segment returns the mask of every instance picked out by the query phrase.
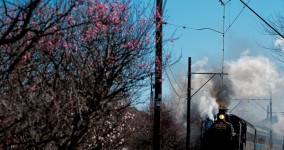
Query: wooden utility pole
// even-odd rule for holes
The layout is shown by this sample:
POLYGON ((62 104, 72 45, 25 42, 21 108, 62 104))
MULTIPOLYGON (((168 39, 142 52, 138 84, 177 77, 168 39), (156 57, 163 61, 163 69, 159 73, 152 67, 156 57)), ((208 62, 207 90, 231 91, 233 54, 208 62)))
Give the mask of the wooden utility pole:
POLYGON ((154 118, 153 137, 153 150, 160 150, 160 116, 161 110, 162 90, 162 44, 162 1, 164 0, 156 0, 156 46, 155 68, 155 92, 154 111, 154 118))
POLYGON ((189 57, 188 60, 188 83, 187 98, 187 127, 186 142, 186 150, 190 150, 190 115, 191 117, 190 112, 191 92, 191 57, 189 57))
POLYGON ((154 99, 153 94, 154 96, 153 91, 153 84, 154 86, 153 81, 153 74, 155 74, 151 72, 150 79, 150 110, 151 116, 152 118, 154 113, 153 109, 154 103, 154 99))

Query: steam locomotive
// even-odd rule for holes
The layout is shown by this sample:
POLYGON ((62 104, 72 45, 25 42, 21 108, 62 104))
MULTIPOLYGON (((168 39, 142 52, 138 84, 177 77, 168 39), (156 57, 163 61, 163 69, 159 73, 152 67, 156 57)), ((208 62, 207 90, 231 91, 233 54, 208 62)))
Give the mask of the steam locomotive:
POLYGON ((213 121, 208 119, 203 121, 201 131, 201 150, 210 150, 214 149, 219 150, 272 150, 272 132, 270 129, 263 127, 257 127, 253 125, 245 120, 237 116, 232 114, 228 114, 226 109, 220 109, 217 115, 217 119, 213 121))

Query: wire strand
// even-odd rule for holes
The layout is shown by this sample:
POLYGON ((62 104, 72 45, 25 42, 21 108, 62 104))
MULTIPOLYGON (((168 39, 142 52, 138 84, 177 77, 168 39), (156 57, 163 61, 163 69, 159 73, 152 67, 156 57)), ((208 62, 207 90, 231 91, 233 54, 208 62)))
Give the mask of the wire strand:
POLYGON ((176 95, 180 98, 186 98, 187 96, 188 95, 182 96, 179 94, 178 93, 174 87, 170 79, 167 71, 165 70, 166 75, 172 88, 176 95))
POLYGON ((172 71, 171 66, 169 69, 171 73, 171 75, 172 75, 175 82, 177 86, 180 90, 183 90, 179 85, 177 82, 175 77, 172 71))
MULTIPOLYGON (((222 34, 224 34, 229 30, 239 17, 246 7, 247 6, 243 6, 241 10, 232 22, 233 23, 229 23, 229 25, 227 29, 223 32, 217 30, 209 27, 199 28, 193 28, 188 26, 175 24, 164 21, 163 20, 163 24, 168 25, 169 25, 185 29, 189 29, 199 31, 205 30, 209 30, 222 34)), ((226 5, 228 3, 232 1, 230 0, 225 3, 224 2, 220 0, 220 1, 222 5, 226 5)), ((250 0, 245 4, 249 4, 251 0, 250 0)))
MULTIPOLYGON (((241 10, 232 22, 233 23, 230 23, 228 27, 225 31, 224 33, 226 33, 235 22, 238 18, 245 8, 245 6, 243 6, 242 10, 241 10)), ((249 4, 250 0, 246 3, 249 4)))
POLYGON ((222 34, 222 32, 212 28, 207 27, 201 28, 194 28, 186 26, 179 25, 171 23, 164 21, 163 24, 168 25, 169 25, 181 28, 186 29, 197 30, 198 31, 205 30, 209 30, 222 34))

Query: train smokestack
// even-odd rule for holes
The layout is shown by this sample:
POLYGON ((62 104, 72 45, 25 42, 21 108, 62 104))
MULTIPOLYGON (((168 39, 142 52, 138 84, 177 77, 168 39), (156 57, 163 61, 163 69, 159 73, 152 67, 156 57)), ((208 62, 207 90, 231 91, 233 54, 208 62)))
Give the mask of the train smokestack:
POLYGON ((227 113, 229 109, 219 109, 219 113, 223 113, 223 114, 227 113))

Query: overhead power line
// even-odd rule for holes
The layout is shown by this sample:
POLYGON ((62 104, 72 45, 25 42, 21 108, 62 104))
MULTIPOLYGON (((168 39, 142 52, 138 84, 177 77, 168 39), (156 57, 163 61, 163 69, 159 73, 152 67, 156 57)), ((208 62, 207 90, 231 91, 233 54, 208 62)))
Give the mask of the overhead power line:
MULTIPOLYGON (((186 98, 187 95, 185 95, 183 96, 178 93, 174 87, 173 83, 172 82, 169 77, 168 72, 165 70, 166 75, 172 88, 176 95, 180 98, 186 98)), ((176 84, 178 85, 177 82, 176 84)))
POLYGON ((259 18, 268 26, 275 32, 284 39, 284 36, 279 32, 272 26, 264 19, 251 8, 245 3, 241 0, 240 0, 245 6, 259 18))
MULTIPOLYGON (((177 82, 177 81, 174 74, 173 73, 171 67, 169 67, 169 69, 171 73, 171 75, 172 75, 175 82, 177 86, 180 90, 184 90, 184 86, 182 89, 177 82)), ((185 82, 184 83, 185 85, 185 82)))
MULTIPOLYGON (((245 8, 245 6, 243 6, 243 8, 241 10, 232 22, 233 23, 230 23, 228 27, 225 31, 225 34, 235 22, 238 18, 245 8)), ((246 3, 248 4, 250 1, 250 0, 246 3)))
POLYGON ((164 21, 163 20, 163 24, 168 25, 174 26, 185 29, 197 30, 198 31, 205 30, 209 30, 222 34, 222 32, 212 28, 207 27, 201 28, 194 28, 186 26, 180 25, 175 24, 164 21))
MULTIPOLYGON (((234 19, 232 22, 233 23, 230 23, 226 30, 223 32, 217 30, 209 27, 195 28, 184 25, 180 25, 172 23, 166 22, 168 21, 163 21, 164 26, 165 25, 169 25, 174 26, 180 28, 193 30, 200 31, 205 30, 209 30, 217 33, 222 34, 226 33, 232 26, 236 21, 242 13, 245 8, 245 7, 244 5, 238 14, 234 19)), ((230 0, 225 3, 221 0, 218 1, 222 3, 220 4, 225 6, 228 3, 232 1, 230 0)), ((251 0, 250 0, 245 4, 249 4, 251 0)))

